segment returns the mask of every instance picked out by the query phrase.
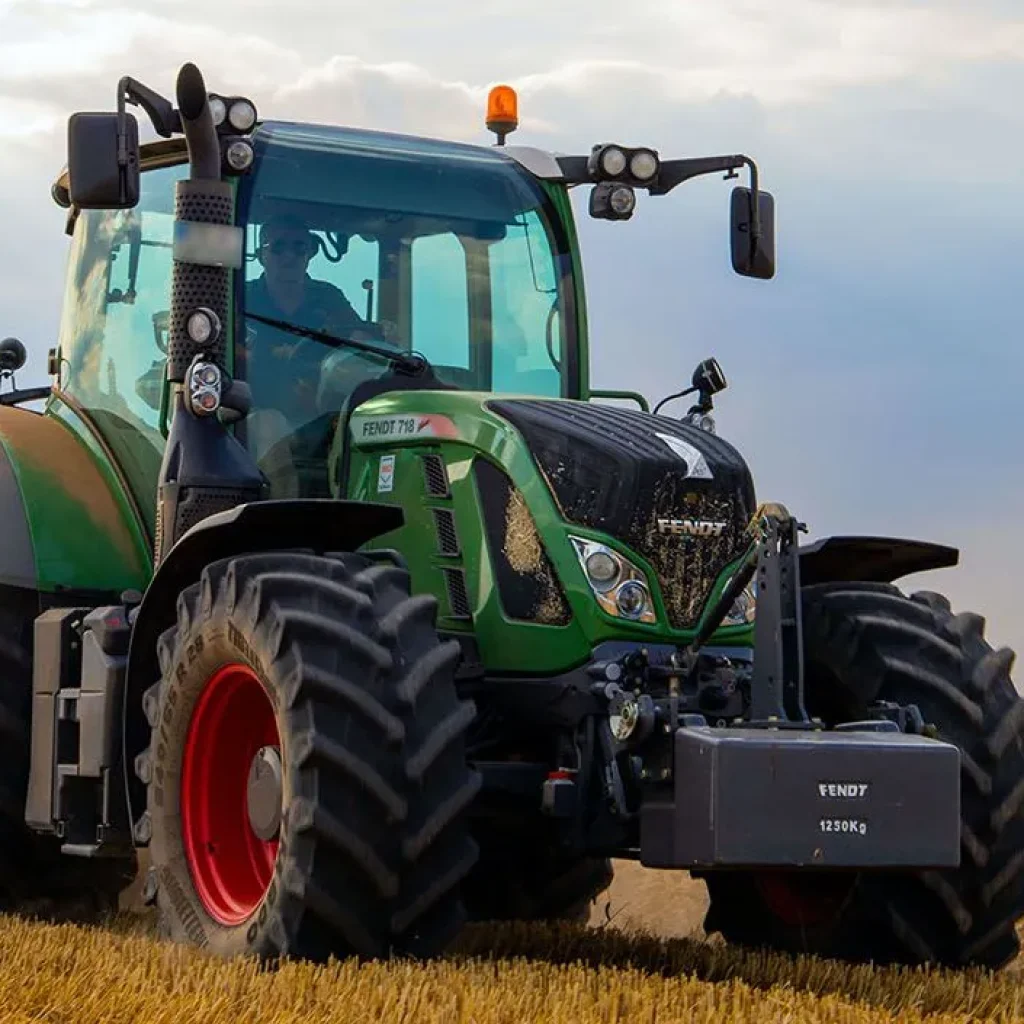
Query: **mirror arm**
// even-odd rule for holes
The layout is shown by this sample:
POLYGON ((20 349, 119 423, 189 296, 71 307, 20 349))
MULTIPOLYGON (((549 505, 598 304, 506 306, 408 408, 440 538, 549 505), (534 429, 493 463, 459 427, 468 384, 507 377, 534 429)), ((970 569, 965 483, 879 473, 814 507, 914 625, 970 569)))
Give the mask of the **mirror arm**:
POLYGON ((156 132, 163 138, 170 138, 173 134, 182 132, 180 115, 166 98, 129 76, 125 76, 120 80, 118 88, 118 118, 123 118, 125 101, 141 107, 145 110, 156 132))
POLYGON ((750 173, 751 203, 751 252, 756 252, 762 236, 760 212, 760 203, 759 176, 757 166, 752 159, 744 157, 744 163, 748 166, 750 173))
POLYGON ((751 170, 751 181, 757 182, 757 169, 753 160, 742 154, 723 156, 669 160, 663 162, 657 181, 649 189, 650 195, 664 195, 682 183, 696 177, 724 171, 726 179, 736 177, 735 170, 747 165, 751 170))
POLYGON ((31 388, 16 389, 12 391, 0 394, 0 406, 13 406, 25 402, 37 401, 48 397, 52 390, 51 385, 31 388))
MULTIPOLYGON (((668 160, 662 162, 657 180, 648 187, 649 195, 665 195, 679 185, 693 178, 724 171, 726 179, 736 177, 736 171, 743 166, 749 167, 752 205, 751 241, 755 249, 762 236, 759 197, 759 173, 755 162, 744 154, 668 160)), ((585 184, 594 181, 588 170, 588 158, 580 156, 558 156, 556 161, 562 173, 562 180, 569 186, 585 184)))

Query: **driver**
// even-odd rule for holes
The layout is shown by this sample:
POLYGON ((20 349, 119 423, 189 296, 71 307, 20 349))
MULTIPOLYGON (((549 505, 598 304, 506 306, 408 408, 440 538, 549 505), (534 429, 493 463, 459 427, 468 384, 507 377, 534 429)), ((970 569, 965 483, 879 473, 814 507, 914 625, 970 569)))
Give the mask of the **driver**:
MULTIPOLYGON (((246 286, 247 311, 327 333, 343 339, 374 341, 379 335, 372 324, 360 317, 342 291, 330 283, 309 277, 308 267, 320 243, 299 217, 283 213, 267 220, 261 227, 256 255, 265 272, 246 286)), ((256 405, 277 407, 292 421, 293 429, 318 413, 318 393, 325 362, 336 363, 334 349, 314 340, 291 335, 257 321, 253 323, 253 336, 266 339, 249 345, 247 373, 256 405), (257 398, 257 390, 267 392, 257 398), (254 377, 261 378, 259 387, 254 377)))
POLYGON ((280 215, 265 222, 261 228, 257 256, 265 273, 249 285, 247 291, 247 306, 267 316, 346 337, 352 337, 354 332, 365 332, 372 337, 372 327, 359 316, 342 291, 328 282, 310 278, 307 267, 318 251, 319 242, 300 219, 293 215, 280 215))

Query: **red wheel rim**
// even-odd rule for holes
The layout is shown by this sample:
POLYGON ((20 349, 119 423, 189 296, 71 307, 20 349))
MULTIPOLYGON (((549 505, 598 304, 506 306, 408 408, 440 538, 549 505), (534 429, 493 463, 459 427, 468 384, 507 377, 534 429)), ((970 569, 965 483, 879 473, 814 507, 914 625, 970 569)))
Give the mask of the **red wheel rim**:
POLYGON ((795 875, 788 872, 764 872, 757 875, 757 886, 768 910, 779 920, 790 927, 812 928, 824 926, 836 919, 854 884, 853 877, 841 874, 795 875))
POLYGON ((278 839, 262 840, 251 828, 248 809, 248 777, 253 760, 261 747, 281 747, 273 707, 257 675, 245 665, 231 664, 221 667, 208 681, 193 711, 184 749, 181 784, 181 814, 184 851, 195 889, 203 905, 213 919, 229 927, 245 921, 259 905, 271 881, 278 848, 278 839))

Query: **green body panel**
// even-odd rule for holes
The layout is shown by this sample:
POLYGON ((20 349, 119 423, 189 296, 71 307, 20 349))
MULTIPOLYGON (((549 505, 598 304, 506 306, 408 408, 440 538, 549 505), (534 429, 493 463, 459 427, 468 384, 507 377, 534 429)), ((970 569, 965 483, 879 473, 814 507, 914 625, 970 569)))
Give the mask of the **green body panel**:
MULTIPOLYGON (((512 425, 485 407, 494 396, 480 393, 418 391, 386 394, 364 404, 353 414, 349 435, 353 447, 347 486, 337 496, 400 504, 406 513, 405 526, 376 540, 371 547, 398 549, 408 561, 415 591, 432 593, 440 599, 439 628, 455 631, 473 630, 484 666, 492 673, 556 674, 587 661, 595 645, 607 640, 684 643, 694 634, 668 629, 663 601, 652 567, 632 550, 596 531, 578 528, 565 522, 522 437, 512 425), (523 497, 570 608, 572 617, 565 626, 507 619, 500 603, 490 563, 482 509, 472 468, 474 457, 484 457, 503 469, 523 497), (570 534, 597 539, 623 553, 647 573, 660 623, 644 624, 617 619, 599 609, 569 539, 570 534), (359 436, 365 417, 408 415, 441 417, 431 432, 418 436, 359 436), (450 507, 455 514, 461 547, 459 559, 439 555, 431 507, 450 507), (436 452, 446 461, 452 498, 434 500, 426 495, 420 454, 436 452), (445 567, 464 568, 473 626, 452 617, 443 571, 445 567), (392 490, 378 491, 381 456, 395 456, 392 490)), ((750 646, 752 626, 722 628, 713 639, 723 645, 750 646)), ((713 593, 717 596, 735 564, 723 571, 713 593)), ((335 458, 340 452, 340 437, 335 441, 335 458)))
POLYGON ((36 571, 36 589, 47 593, 60 589, 121 591, 128 588, 145 589, 152 571, 149 546, 131 504, 100 445, 83 424, 67 406, 53 398, 45 415, 9 408, 0 408, 0 443, 10 461, 22 497, 31 538, 36 571))

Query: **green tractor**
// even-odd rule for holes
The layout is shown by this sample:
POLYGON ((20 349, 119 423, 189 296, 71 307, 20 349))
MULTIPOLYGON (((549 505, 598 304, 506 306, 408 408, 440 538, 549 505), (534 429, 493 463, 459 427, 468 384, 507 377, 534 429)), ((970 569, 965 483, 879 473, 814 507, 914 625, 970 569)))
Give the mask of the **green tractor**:
MULTIPOLYGON (((439 956, 470 920, 579 920, 610 882, 614 858, 704 877, 711 896, 706 928, 738 944, 880 962, 1004 965, 1019 951, 1014 925, 1024 910, 1024 706, 1009 677, 1014 654, 987 645, 980 616, 954 612, 938 593, 901 593, 895 579, 957 563, 957 550, 910 540, 839 536, 800 546, 803 525, 780 504, 758 503, 747 463, 716 431, 712 402, 727 382, 713 358, 697 366, 685 416, 652 412, 643 396, 589 387, 585 296, 569 189, 587 186, 592 217, 628 221, 640 192, 661 196, 695 175, 751 173, 730 195, 733 270, 764 281, 774 275, 774 204, 745 155, 663 160, 654 149, 603 145, 576 157, 506 144, 518 121, 513 91, 495 88, 487 121, 499 144, 477 146, 335 127, 260 121, 249 99, 209 92, 197 67, 183 66, 173 103, 129 77, 119 82, 116 111, 70 117, 67 166, 52 188, 71 236, 65 305, 48 388, 7 389, 0 404, 0 678, 1 908, 80 916, 112 907, 149 849, 144 891, 166 936, 228 957, 439 956), (129 103, 145 110, 159 138, 143 145, 129 103)), ((4 377, 24 365, 25 349, 12 338, 0 345, 4 377)))

